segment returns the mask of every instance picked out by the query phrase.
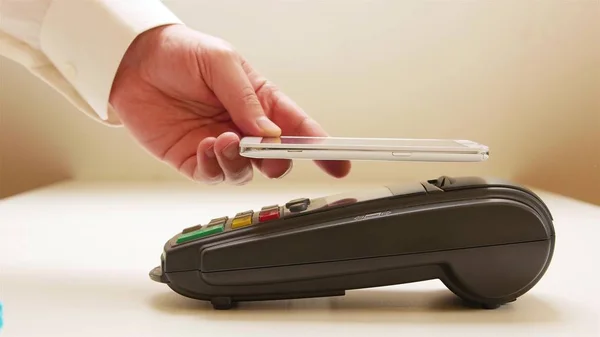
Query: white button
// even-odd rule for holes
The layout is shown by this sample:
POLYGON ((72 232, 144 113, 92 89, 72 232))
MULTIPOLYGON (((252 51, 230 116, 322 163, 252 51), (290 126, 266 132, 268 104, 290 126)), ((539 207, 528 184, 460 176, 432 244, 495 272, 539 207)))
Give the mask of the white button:
POLYGON ((77 70, 74 65, 70 64, 72 63, 68 63, 64 66, 63 70, 64 76, 70 79, 75 79, 77 75, 77 70))

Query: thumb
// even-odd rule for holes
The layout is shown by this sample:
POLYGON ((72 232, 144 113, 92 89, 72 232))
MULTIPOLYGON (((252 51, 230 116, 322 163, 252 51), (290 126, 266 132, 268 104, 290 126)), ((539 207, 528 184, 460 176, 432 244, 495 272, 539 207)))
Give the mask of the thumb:
POLYGON ((252 85, 247 75, 237 57, 224 57, 212 64, 212 88, 214 93, 228 111, 233 121, 236 125, 243 133, 254 136, 273 137, 277 137, 281 135, 281 129, 267 117, 252 85))

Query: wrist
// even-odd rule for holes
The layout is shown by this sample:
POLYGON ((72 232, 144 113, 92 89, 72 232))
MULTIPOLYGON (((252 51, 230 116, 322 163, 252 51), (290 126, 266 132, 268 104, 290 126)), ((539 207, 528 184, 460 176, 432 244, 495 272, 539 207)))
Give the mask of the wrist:
POLYGON ((111 104, 115 104, 114 100, 123 89, 122 87, 131 82, 130 80, 132 77, 144 80, 145 78, 143 70, 145 64, 151 63, 152 58, 158 54, 164 46, 167 38, 173 29, 176 29, 184 25, 175 23, 159 26, 140 33, 132 42, 126 50, 116 71, 111 90, 111 94, 109 100, 111 104))
POLYGON ((117 71, 117 77, 121 73, 127 72, 133 69, 139 69, 146 59, 154 55, 159 52, 162 45, 170 31, 176 26, 180 26, 180 24, 170 24, 153 28, 139 34, 132 42, 124 54, 117 71))

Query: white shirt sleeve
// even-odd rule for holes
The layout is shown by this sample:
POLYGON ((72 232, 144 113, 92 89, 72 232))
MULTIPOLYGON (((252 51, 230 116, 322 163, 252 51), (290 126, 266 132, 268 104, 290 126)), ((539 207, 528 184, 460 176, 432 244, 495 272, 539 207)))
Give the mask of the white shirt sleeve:
POLYGON ((138 35, 150 29, 167 24, 183 24, 160 0, 0 0, 0 55, 12 60, 20 64, 60 93, 80 110, 90 116, 110 125, 121 125, 108 101, 114 77, 124 54, 131 43, 138 35))

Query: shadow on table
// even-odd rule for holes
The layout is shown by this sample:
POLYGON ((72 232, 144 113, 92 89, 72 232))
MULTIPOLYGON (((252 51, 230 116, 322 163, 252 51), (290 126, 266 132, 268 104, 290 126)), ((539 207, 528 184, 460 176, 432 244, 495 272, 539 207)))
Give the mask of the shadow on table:
POLYGON ((339 321, 363 323, 368 322, 397 322, 440 324, 488 324, 492 323, 513 324, 556 322, 559 318, 558 312, 547 303, 529 294, 518 300, 494 310, 488 310, 468 307, 451 292, 442 290, 430 291, 404 291, 383 289, 371 290, 351 290, 344 296, 338 297, 252 302, 243 302, 233 309, 224 311, 214 310, 209 302, 193 300, 172 292, 162 293, 152 298, 151 305, 158 310, 174 315, 190 315, 205 318, 238 321, 251 320, 286 321, 339 321))

